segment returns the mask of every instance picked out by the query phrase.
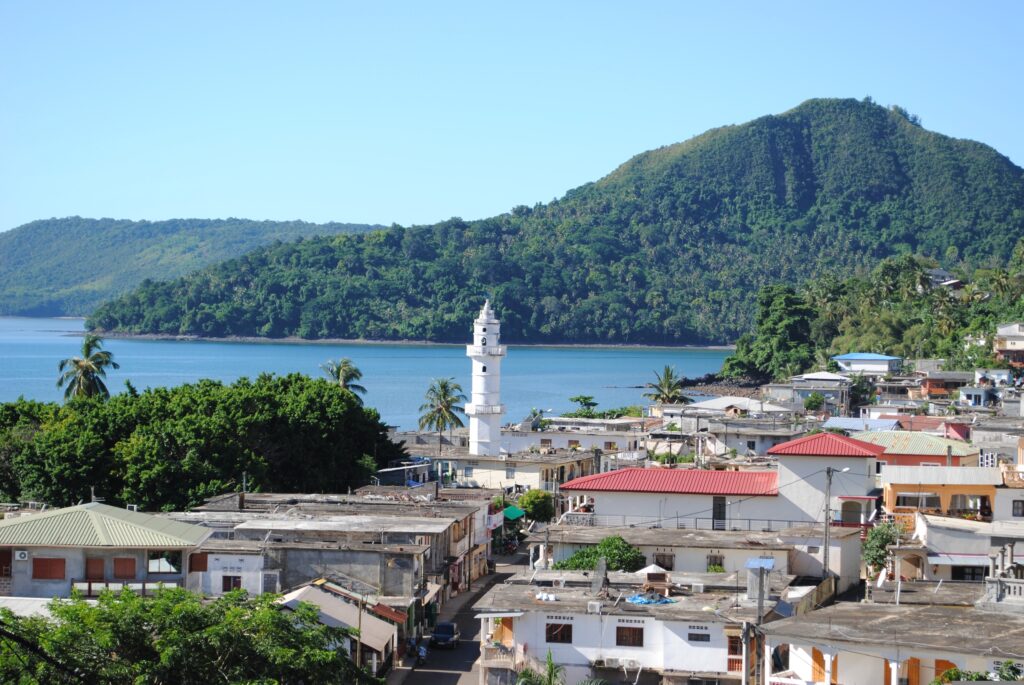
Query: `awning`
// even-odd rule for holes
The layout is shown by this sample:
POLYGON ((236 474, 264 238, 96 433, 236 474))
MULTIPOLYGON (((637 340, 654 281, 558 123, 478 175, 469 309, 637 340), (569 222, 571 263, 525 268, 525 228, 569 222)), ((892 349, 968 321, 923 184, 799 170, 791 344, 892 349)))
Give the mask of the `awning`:
POLYGON ((431 602, 436 596, 442 587, 440 584, 430 583, 428 581, 426 592, 421 601, 421 604, 425 606, 431 602))
POLYGON ((497 618, 503 618, 510 617, 514 618, 523 616, 525 612, 518 612, 510 611, 508 612, 482 613, 475 616, 474 619, 497 618))
POLYGON ((927 556, 929 563, 935 565, 966 566, 988 566, 990 561, 988 556, 981 554, 932 553, 931 551, 927 556))
POLYGON ((504 516, 508 520, 515 520, 525 516, 525 512, 521 509, 513 505, 508 505, 503 511, 504 516))

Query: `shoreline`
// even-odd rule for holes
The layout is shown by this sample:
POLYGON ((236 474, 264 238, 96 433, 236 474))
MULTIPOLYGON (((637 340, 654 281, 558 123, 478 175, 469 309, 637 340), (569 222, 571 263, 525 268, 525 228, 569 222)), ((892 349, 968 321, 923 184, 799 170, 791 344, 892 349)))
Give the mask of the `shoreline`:
MULTIPOLYGON (((444 347, 465 347, 466 343, 452 343, 428 341, 407 340, 346 339, 340 338, 306 339, 293 336, 282 338, 269 338, 254 336, 238 336, 216 337, 158 334, 136 334, 111 332, 98 334, 104 339, 195 342, 224 343, 324 345, 362 345, 444 347)), ((602 349, 625 350, 629 349, 646 350, 698 350, 731 351, 735 349, 735 345, 647 345, 631 343, 614 344, 608 343, 503 343, 509 347, 572 349, 602 349)), ((68 334, 75 336, 85 335, 81 332, 68 334)))

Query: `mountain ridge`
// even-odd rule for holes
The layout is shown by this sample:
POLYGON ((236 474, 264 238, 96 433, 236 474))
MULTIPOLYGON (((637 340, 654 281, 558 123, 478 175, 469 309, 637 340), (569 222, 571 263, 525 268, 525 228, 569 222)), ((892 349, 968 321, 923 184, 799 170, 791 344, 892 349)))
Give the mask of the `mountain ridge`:
POLYGON ((131 290, 146 279, 170 279, 276 241, 373 229, 371 225, 334 223, 320 224, 298 221, 257 221, 237 218, 219 219, 174 219, 158 221, 137 221, 107 218, 91 219, 76 216, 35 221, 0 233, 0 315, 85 316, 104 301, 131 290))
POLYGON ((750 328, 756 289, 779 281, 798 283, 826 272, 862 273, 887 256, 918 253, 963 270, 1003 262, 1024 232, 1024 171, 989 146, 928 131, 907 111, 858 100, 814 99, 783 113, 714 129, 678 143, 635 155, 600 179, 571 190, 558 200, 471 222, 458 220, 266 247, 169 283, 151 283, 95 311, 88 324, 98 331, 225 336, 434 340, 445 343, 460 340, 483 295, 490 294, 501 311, 508 342, 687 344, 730 342, 750 328))

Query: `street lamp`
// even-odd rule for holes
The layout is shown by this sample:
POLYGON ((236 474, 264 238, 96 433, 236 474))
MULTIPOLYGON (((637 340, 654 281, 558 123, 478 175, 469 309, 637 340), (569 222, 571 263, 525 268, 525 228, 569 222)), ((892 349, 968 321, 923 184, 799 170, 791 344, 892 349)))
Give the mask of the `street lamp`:
POLYGON ((825 512, 825 524, 822 579, 827 579, 829 575, 830 530, 831 526, 831 490, 832 478, 834 473, 846 473, 850 471, 850 467, 845 467, 841 469, 836 469, 832 467, 826 467, 825 512))

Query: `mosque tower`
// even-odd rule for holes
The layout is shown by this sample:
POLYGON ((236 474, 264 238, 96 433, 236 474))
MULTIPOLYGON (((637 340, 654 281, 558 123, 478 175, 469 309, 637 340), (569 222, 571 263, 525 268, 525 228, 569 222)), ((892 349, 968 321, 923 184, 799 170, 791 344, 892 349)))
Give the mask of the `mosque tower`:
POLYGON ((500 453, 501 433, 501 418, 505 410, 500 401, 500 364, 506 353, 506 347, 500 344, 500 325, 487 299, 473 326, 473 341, 467 347, 467 355, 472 361, 471 401, 465 407, 465 413, 470 417, 469 430, 469 451, 471 455, 496 456, 500 453))

